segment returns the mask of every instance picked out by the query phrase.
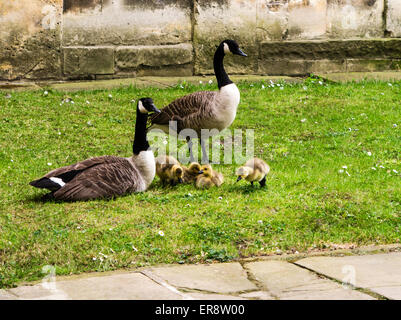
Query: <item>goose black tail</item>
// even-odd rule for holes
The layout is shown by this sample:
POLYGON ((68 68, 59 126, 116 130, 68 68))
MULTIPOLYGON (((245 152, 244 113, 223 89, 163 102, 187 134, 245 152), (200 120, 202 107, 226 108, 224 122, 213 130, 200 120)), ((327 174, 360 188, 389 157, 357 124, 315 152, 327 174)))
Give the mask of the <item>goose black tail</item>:
POLYGON ((51 191, 56 191, 62 187, 57 183, 53 181, 48 178, 40 178, 42 179, 35 180, 30 182, 29 184, 34 187, 38 188, 42 188, 47 189, 51 191))

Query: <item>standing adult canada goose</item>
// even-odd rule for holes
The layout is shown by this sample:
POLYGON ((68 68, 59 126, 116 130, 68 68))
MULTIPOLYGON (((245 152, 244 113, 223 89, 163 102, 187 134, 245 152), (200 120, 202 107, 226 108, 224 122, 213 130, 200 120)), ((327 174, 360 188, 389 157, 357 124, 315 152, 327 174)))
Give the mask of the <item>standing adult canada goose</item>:
POLYGON ((261 159, 257 158, 252 158, 246 162, 243 166, 237 168, 236 173, 237 177, 237 182, 243 179, 247 180, 253 185, 254 182, 259 182, 261 187, 264 187, 266 184, 266 175, 269 173, 270 169, 269 165, 261 159))
POLYGON ((148 116, 148 112, 160 112, 155 106, 151 98, 143 98, 138 101, 134 140, 133 147, 133 155, 127 158, 112 156, 104 156, 91 158, 78 163, 53 170, 40 179, 30 182, 30 185, 39 188, 44 188, 50 190, 50 194, 46 195, 48 199, 52 198, 56 200, 71 201, 81 201, 100 198, 108 198, 122 195, 134 192, 141 192, 146 190, 154 179, 155 173, 155 161, 153 152, 150 148, 147 140, 146 127, 148 116))
MULTIPOLYGON (((240 94, 238 88, 229 78, 224 68, 223 61, 225 54, 231 53, 242 56, 247 56, 239 47, 239 45, 233 40, 224 40, 217 48, 213 59, 214 70, 218 85, 219 91, 201 91, 190 94, 175 100, 161 110, 160 114, 150 116, 151 125, 148 129, 157 128, 162 129, 165 133, 169 134, 169 121, 176 121, 178 134, 183 129, 191 129, 195 131, 201 143, 202 151, 202 163, 209 163, 204 141, 201 136, 201 129, 215 129, 221 131, 231 125, 235 118, 238 105, 240 101, 240 94)), ((192 150, 192 145, 191 136, 186 136, 190 154, 190 162, 194 161, 192 150)))

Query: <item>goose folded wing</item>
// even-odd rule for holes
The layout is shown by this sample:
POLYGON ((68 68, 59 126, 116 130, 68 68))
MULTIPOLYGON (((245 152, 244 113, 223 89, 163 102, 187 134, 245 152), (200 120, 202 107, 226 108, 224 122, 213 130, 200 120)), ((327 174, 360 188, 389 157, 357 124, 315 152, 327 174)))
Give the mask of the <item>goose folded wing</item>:
POLYGON ((89 168, 76 177, 63 187, 54 193, 54 198, 58 200, 71 201, 82 201, 100 198, 109 198, 115 196, 122 195, 136 191, 143 191, 145 187, 145 184, 138 170, 130 164, 128 160, 124 159, 119 160, 121 161, 108 163, 106 162, 89 168))
POLYGON ((162 109, 160 113, 153 114, 150 118, 151 124, 168 125, 170 120, 172 120, 174 116, 180 118, 184 118, 192 114, 199 112, 201 108, 207 105, 212 103, 217 93, 218 92, 212 91, 203 91, 199 92, 196 92, 177 99, 172 102, 167 106, 162 109))
POLYGON ((94 157, 74 164, 67 166, 62 167, 51 171, 44 176, 44 178, 48 178, 55 177, 60 178, 66 183, 70 181, 78 174, 88 169, 101 164, 112 163, 118 159, 118 157, 110 156, 103 156, 99 157, 94 157))

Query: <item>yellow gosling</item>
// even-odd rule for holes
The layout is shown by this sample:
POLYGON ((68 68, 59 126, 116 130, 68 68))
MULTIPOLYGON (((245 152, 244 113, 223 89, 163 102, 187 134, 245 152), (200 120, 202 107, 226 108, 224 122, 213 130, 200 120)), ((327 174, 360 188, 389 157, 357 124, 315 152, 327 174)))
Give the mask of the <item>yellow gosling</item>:
POLYGON ((183 183, 191 183, 195 182, 198 175, 202 173, 200 164, 196 162, 191 162, 188 168, 184 166, 183 167, 184 171, 183 178, 183 183))
POLYGON ((253 185, 254 182, 259 182, 262 188, 266 185, 266 175, 269 173, 270 169, 269 165, 261 159, 257 158, 253 158, 248 160, 244 165, 236 169, 237 182, 243 179, 247 180, 253 185))
POLYGON ((183 182, 183 178, 184 170, 180 164, 174 157, 168 156, 160 156, 155 160, 156 164, 156 174, 160 179, 163 185, 169 184, 171 185, 175 185, 183 182))

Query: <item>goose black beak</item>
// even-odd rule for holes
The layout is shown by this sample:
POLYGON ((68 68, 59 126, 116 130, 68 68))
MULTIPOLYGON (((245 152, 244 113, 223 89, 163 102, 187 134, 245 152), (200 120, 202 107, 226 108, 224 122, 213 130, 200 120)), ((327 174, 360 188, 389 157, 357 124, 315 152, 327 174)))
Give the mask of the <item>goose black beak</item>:
POLYGON ((161 113, 161 111, 153 104, 152 103, 150 112, 161 113))
POLYGON ((243 179, 242 178, 241 176, 240 176, 239 175, 236 181, 237 182, 243 179))
POLYGON ((197 173, 199 174, 203 174, 203 170, 201 170, 197 173))
POLYGON ((178 178, 178 183, 183 183, 183 180, 180 178, 178 178))
POLYGON ((242 50, 238 48, 238 52, 237 50, 236 54, 242 56, 247 57, 247 53, 246 55, 242 50))

